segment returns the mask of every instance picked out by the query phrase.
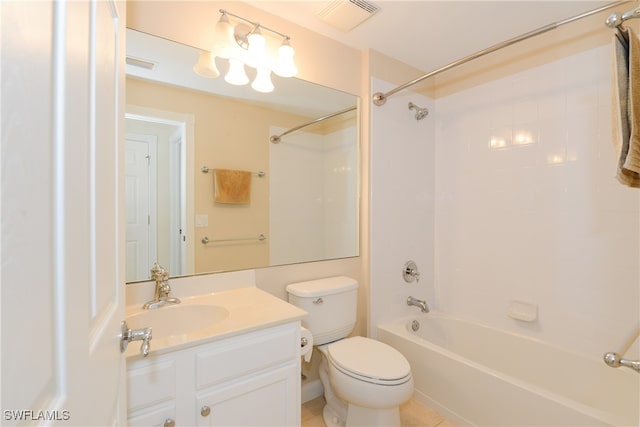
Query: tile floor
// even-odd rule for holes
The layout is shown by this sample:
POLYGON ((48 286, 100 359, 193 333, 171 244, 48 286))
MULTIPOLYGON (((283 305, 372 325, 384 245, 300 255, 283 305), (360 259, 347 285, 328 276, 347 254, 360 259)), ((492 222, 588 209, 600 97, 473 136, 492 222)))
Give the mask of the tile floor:
MULTIPOLYGON (((431 409, 412 399, 408 402, 401 406, 400 411, 402 427, 456 427, 456 424, 449 421, 431 409)), ((325 402, 323 397, 318 397, 302 405, 301 420, 302 427, 326 427, 322 417, 322 412, 325 402)))

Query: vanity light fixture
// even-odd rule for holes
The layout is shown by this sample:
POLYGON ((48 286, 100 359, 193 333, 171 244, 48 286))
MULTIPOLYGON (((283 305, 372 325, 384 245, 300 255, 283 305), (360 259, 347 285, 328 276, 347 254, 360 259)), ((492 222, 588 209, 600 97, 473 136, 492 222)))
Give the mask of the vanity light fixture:
POLYGON ((196 74, 209 78, 217 78, 220 74, 215 62, 216 57, 228 60, 229 66, 224 78, 229 83, 235 85, 246 85, 250 80, 245 71, 245 66, 256 68, 256 76, 250 86, 255 90, 261 92, 270 92, 275 89, 271 79, 272 72, 281 77, 294 77, 298 71, 293 58, 295 52, 291 46, 289 36, 224 10, 220 9, 221 16, 215 27, 213 42, 209 51, 201 51, 198 62, 194 65, 193 69, 196 74), (270 55, 267 46, 267 40, 263 34, 263 30, 283 38, 276 57, 270 55), (234 27, 229 20, 230 16, 242 21, 234 27))

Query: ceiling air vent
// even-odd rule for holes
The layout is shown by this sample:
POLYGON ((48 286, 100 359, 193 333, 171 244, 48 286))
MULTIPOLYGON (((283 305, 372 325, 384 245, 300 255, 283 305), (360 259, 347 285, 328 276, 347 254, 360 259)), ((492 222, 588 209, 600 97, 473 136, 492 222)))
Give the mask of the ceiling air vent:
POLYGON ((347 32, 353 29, 378 12, 380 8, 372 3, 362 0, 334 0, 327 3, 325 7, 317 13, 318 17, 331 26, 342 31, 347 32))
POLYGON ((146 69, 151 70, 155 68, 156 64, 153 62, 142 59, 129 56, 126 56, 126 64, 146 69))

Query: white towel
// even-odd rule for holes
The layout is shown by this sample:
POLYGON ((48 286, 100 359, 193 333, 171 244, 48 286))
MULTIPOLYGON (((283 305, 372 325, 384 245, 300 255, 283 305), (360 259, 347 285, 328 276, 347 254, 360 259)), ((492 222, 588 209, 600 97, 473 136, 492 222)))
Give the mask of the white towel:
POLYGON ((612 107, 613 127, 613 142, 619 156, 618 161, 617 177, 620 182, 631 187, 640 188, 640 42, 636 36, 630 28, 618 27, 613 43, 614 47, 612 78, 612 87, 613 103, 612 107))

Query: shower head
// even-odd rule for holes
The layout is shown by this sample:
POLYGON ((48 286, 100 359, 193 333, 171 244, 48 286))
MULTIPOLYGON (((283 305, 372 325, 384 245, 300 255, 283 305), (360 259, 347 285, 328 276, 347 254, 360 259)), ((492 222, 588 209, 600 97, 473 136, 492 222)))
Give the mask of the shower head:
POLYGON ((422 108, 416 105, 411 102, 408 103, 408 107, 410 110, 414 110, 416 111, 415 115, 415 119, 417 120, 421 120, 425 118, 429 113, 428 109, 426 108, 422 108))

